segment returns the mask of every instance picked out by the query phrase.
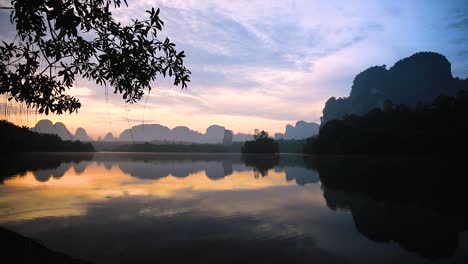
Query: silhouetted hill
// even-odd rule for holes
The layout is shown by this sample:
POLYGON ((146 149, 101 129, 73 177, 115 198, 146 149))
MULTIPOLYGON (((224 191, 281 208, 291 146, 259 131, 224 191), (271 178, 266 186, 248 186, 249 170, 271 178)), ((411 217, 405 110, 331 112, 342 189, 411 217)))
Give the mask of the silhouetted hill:
POLYGON ((105 141, 114 141, 118 140, 113 136, 114 135, 110 132, 106 134, 102 140, 105 141))
POLYGON ((26 128, 22 128, 3 120, 0 120, 0 139, 2 148, 0 152, 53 152, 80 152, 95 151, 92 145, 88 143, 82 143, 78 141, 74 142, 70 141, 64 141, 56 135, 46 134, 42 134, 31 131, 26 128))
POLYGON ((206 143, 221 143, 224 136, 224 134, 225 128, 221 126, 217 125, 211 125, 206 129, 205 138, 202 140, 206 143))
POLYGON ((59 136, 62 140, 73 140, 73 136, 63 123, 57 121, 54 125, 50 120, 46 119, 42 119, 34 126, 36 127, 31 128, 32 131, 43 134, 50 134, 59 136))
POLYGON ((80 127, 81 128, 77 128, 77 129, 74 136, 74 140, 85 141, 92 141, 92 138, 89 136, 88 135, 85 129, 80 127))
MULTIPOLYGON (((197 132, 185 126, 178 126, 171 129, 169 127, 158 124, 142 124, 123 131, 117 140, 131 142, 129 141, 144 142, 166 142, 189 143, 216 144, 222 144, 227 130, 225 127, 217 125, 212 125, 207 128, 205 134, 197 132)), ((232 141, 236 142, 245 141, 253 138, 253 136, 251 135, 239 133, 232 135, 232 141)))
POLYGON ((295 126, 289 125, 289 123, 286 127, 285 133, 284 134, 280 133, 276 133, 274 136, 276 140, 283 139, 289 140, 292 139, 303 139, 311 137, 315 135, 319 132, 320 125, 317 124, 312 122, 310 123, 303 121, 298 121, 295 126))
POLYGON ((168 127, 157 124, 144 124, 140 125, 134 126, 132 128, 126 129, 120 134, 119 139, 125 141, 144 141, 148 142, 151 141, 168 139, 171 131, 168 127))
POLYGON ((81 127, 76 130, 74 135, 70 132, 66 126, 61 122, 56 122, 54 125, 51 120, 45 119, 41 119, 43 120, 38 121, 36 125, 29 130, 42 134, 46 134, 55 135, 59 136, 62 140, 69 140, 90 141, 94 140, 87 134, 85 129, 81 127))
POLYGON ((253 140, 253 135, 251 134, 239 133, 237 133, 233 135, 233 142, 244 142, 249 140, 253 140))
POLYGON ((420 102, 430 102, 439 95, 452 96, 461 89, 468 90, 468 80, 462 80, 458 78, 453 78, 451 71, 451 64, 444 56, 437 53, 429 52, 420 52, 399 61, 392 67, 387 70, 385 65, 371 67, 357 75, 354 80, 351 91, 350 96, 346 98, 337 98, 333 97, 328 100, 323 110, 322 125, 330 120, 343 118, 345 115, 354 114, 362 115, 374 108, 379 107, 381 108, 386 100, 390 100, 395 104, 402 104, 413 106, 420 102))

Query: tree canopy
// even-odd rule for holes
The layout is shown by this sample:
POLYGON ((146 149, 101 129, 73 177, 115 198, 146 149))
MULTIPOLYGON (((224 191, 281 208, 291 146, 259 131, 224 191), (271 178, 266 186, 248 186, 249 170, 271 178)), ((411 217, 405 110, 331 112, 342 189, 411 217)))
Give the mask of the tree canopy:
POLYGON ((273 154, 278 152, 278 142, 276 141, 272 138, 270 138, 268 132, 261 130, 255 129, 254 134, 254 140, 252 141, 246 141, 242 147, 241 149, 242 153, 256 153, 269 154, 273 154))
POLYGON ((468 135, 468 91, 461 90, 454 96, 440 96, 434 99, 432 103, 421 103, 413 107, 402 105, 395 105, 388 101, 384 102, 384 108, 375 108, 363 116, 355 115, 349 115, 337 120, 330 120, 322 126, 317 137, 308 139, 304 147, 304 152, 322 154, 430 154, 457 155, 466 153, 468 142, 466 135, 468 135))
POLYGON ((147 10, 148 17, 144 20, 133 19, 126 26, 114 18, 111 11, 127 4, 126 0, 47 0, 43 1, 27 0, 12 0, 11 22, 15 25, 17 34, 14 41, 9 43, 2 41, 0 45, 0 94, 7 94, 9 100, 24 103, 29 107, 37 109, 39 113, 54 113, 59 114, 76 112, 81 106, 80 100, 66 93, 74 84, 77 77, 82 77, 101 85, 113 87, 115 93, 120 93, 128 103, 137 102, 143 97, 145 90, 151 91, 152 83, 160 76, 173 78, 175 85, 181 85, 182 89, 186 88, 191 73, 185 66, 183 60, 185 56, 183 51, 177 52, 175 45, 169 38, 161 40, 157 37, 164 24, 159 15, 160 9, 147 10))

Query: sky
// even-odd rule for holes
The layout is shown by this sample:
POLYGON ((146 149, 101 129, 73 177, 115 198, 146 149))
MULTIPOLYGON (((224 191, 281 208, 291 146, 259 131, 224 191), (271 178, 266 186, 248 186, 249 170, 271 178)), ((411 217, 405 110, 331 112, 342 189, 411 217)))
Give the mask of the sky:
MULTIPOLYGON (((109 95, 106 100, 106 89, 81 78, 69 92, 80 99, 82 107, 77 114, 57 116, 51 115, 10 116, 11 121, 31 125, 43 118, 64 122, 73 133, 78 127, 84 127, 93 138, 111 132, 117 136, 125 129, 138 124, 158 123, 169 127, 186 126, 203 133, 208 126, 215 124, 224 126, 236 132, 252 133, 255 128, 267 130, 271 134, 284 131, 287 124, 294 124, 300 120, 319 123, 325 102, 331 97, 344 97, 349 95, 353 79, 360 72, 371 66, 380 65, 391 66, 399 60, 420 51, 434 51, 445 55, 452 64, 453 75, 462 78, 468 78, 468 2, 464 0, 386 1, 355 1, 338 0, 316 1, 219 0, 215 1, 163 0, 128 0, 128 6, 114 11, 114 15, 122 22, 137 18, 144 19, 146 10, 156 7, 161 8, 160 15, 165 24, 160 38, 168 36, 187 56, 185 63, 192 73, 188 89, 173 86, 170 80, 159 79, 153 84, 152 93, 137 104, 126 104, 120 95, 112 94, 113 89, 109 87, 109 95)), ((14 37, 14 27, 9 24, 9 12, 0 11, 0 40, 12 41, 14 37)), ((0 0, 0 6, 9 5, 9 0, 0 0)))

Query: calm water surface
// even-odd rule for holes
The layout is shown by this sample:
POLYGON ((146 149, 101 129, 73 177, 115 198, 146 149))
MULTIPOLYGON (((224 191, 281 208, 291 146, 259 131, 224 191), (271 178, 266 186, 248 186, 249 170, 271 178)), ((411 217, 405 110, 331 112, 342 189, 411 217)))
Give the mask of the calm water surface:
POLYGON ((246 156, 222 154, 96 154, 35 154, 2 161, 0 192, 0 226, 41 241, 48 247, 72 256, 97 263, 176 263, 191 262, 220 263, 224 262, 291 263, 468 263, 468 229, 465 181, 459 182, 465 175, 459 169, 464 163, 453 161, 449 163, 431 159, 351 158, 328 157, 317 158, 294 155, 268 156, 246 156))

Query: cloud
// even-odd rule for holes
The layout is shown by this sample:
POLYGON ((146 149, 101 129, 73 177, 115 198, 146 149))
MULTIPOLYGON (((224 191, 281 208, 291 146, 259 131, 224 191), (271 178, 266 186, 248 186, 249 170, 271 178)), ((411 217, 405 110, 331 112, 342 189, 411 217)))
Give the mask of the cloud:
MULTIPOLYGON (((125 104, 120 94, 114 95, 112 87, 101 87, 80 78, 70 94, 79 97, 83 105, 78 115, 73 117, 72 122, 79 123, 93 136, 102 135, 110 131, 117 135, 130 125, 137 125, 143 120, 168 126, 185 125, 202 133, 210 124, 219 124, 239 132, 251 132, 253 128, 267 129, 270 133, 284 132, 284 126, 298 120, 319 121, 324 104, 330 96, 348 96, 355 75, 373 65, 392 65, 400 59, 418 51, 429 50, 444 53, 452 63, 454 76, 467 77, 468 73, 464 48, 466 28, 466 6, 463 1, 373 1, 369 0, 355 1, 288 1, 241 0, 231 1, 198 1, 182 0, 160 1, 132 0, 129 5, 113 12, 122 23, 128 23, 133 18, 142 19, 148 15, 144 12, 154 6, 161 9, 160 14, 165 23, 161 38, 168 36, 187 54, 186 63, 192 72, 190 87, 186 91, 173 86, 171 80, 160 79, 153 83, 153 88, 149 97, 145 97, 137 104, 125 104)), ((72 118, 54 116, 53 119, 66 121, 72 118)), ((5 29, 0 29, 0 36, 7 34, 5 29)), ((7 17, 0 15, 1 22, 7 17)))
POLYGON ((464 18, 460 20, 452 23, 450 24, 449 25, 450 28, 463 29, 467 29, 468 27, 468 18, 464 18))

